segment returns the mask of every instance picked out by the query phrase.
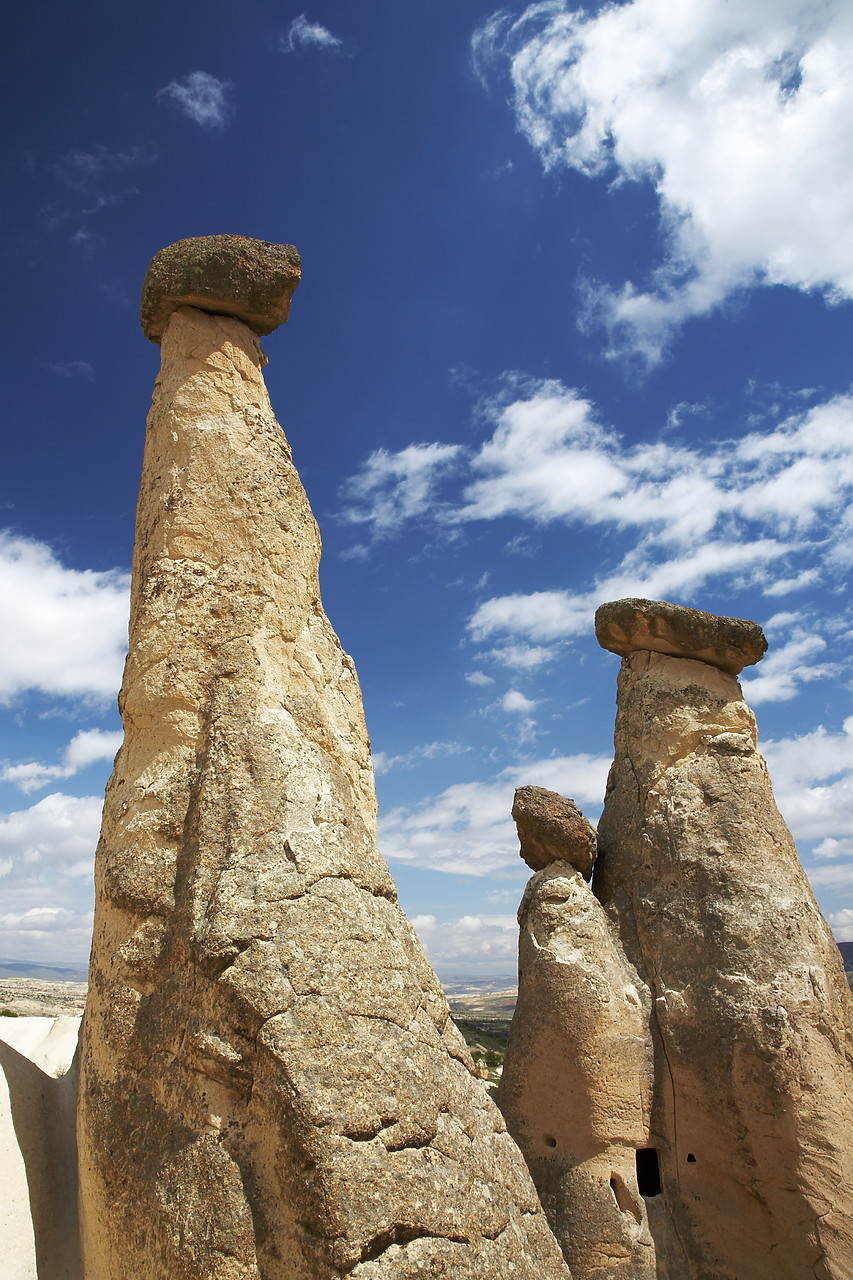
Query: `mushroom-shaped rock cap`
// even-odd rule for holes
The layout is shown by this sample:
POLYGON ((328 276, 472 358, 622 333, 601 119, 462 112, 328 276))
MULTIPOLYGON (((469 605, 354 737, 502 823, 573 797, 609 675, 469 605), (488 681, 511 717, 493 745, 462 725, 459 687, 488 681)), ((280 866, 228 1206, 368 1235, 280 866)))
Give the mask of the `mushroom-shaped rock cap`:
POLYGON ((597 854, 597 837, 594 829, 574 802, 556 792, 539 787, 529 785, 516 789, 512 811, 520 842, 520 857, 536 872, 558 860, 568 863, 586 879, 590 877, 597 854))
POLYGON ((759 662, 768 648, 761 626, 753 621, 717 615, 666 602, 629 598, 603 604, 596 610, 595 621, 596 638, 603 648, 625 657, 639 649, 701 661, 736 676, 744 667, 759 662))
POLYGON ((294 246, 277 244, 236 235, 216 235, 181 240, 159 251, 151 261, 143 283, 140 312, 141 324, 146 337, 157 344, 161 341, 169 317, 179 307, 192 306, 208 312, 235 316, 259 335, 269 334, 288 318, 291 299, 301 277, 300 255, 294 246))

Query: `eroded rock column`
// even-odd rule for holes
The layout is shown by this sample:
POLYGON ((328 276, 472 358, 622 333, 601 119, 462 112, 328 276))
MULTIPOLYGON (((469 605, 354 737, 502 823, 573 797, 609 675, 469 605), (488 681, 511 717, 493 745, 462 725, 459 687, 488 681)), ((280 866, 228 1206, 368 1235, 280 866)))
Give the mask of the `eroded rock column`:
POLYGON ((765 762, 758 751, 755 718, 743 699, 736 675, 745 664, 757 661, 767 647, 757 625, 654 602, 628 600, 601 607, 595 622, 600 644, 622 655, 613 764, 601 823, 593 889, 613 923, 625 954, 652 993, 655 1085, 651 1127, 658 1184, 646 1183, 647 1201, 665 1235, 671 1224, 683 1252, 661 1274, 706 1280, 843 1280, 853 1274, 853 1169, 851 1165, 851 1000, 837 946, 816 904, 789 832, 776 807, 765 762))
POLYGON ((653 1052, 649 1027, 650 1001, 645 987, 625 957, 604 911, 587 884, 596 854, 596 833, 571 800, 541 788, 529 786, 517 790, 513 810, 524 860, 537 871, 528 884, 519 911, 519 996, 511 1028, 498 1100, 511 1132, 524 1154, 548 1218, 576 1280, 655 1280, 655 1251, 637 1178, 636 1150, 648 1147, 653 1085, 653 1052))
POLYGON ((323 612, 318 585, 319 533, 265 389, 258 336, 284 319, 300 272, 295 249, 231 237, 212 237, 173 246, 154 259, 142 296, 147 336, 162 343, 162 363, 148 424, 134 557, 130 645, 120 702, 126 737, 108 787, 96 868, 96 912, 89 996, 82 1034, 79 1140, 83 1246, 86 1280, 315 1280, 345 1276, 366 1280, 429 1276, 565 1278, 567 1274, 522 1160, 474 1072, 439 985, 396 901, 395 885, 375 847, 375 791, 357 676, 323 612))

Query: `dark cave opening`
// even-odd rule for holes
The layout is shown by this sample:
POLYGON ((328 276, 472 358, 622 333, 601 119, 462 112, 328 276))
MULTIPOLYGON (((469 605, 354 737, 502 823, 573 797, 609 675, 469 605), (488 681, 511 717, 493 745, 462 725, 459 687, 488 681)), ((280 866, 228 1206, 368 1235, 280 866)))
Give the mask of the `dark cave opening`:
POLYGON ((658 1152, 656 1148, 638 1148, 636 1152, 636 1165, 638 1189, 644 1198, 652 1198, 661 1194, 662 1189, 660 1175, 658 1152))

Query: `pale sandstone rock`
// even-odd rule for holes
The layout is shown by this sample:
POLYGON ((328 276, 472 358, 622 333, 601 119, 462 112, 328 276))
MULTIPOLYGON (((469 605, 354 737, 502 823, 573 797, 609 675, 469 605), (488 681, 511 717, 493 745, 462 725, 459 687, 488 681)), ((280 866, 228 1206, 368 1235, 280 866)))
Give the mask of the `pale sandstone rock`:
POLYGON ((140 312, 141 324, 146 337, 159 344, 172 312, 183 306, 192 306, 211 313, 232 315, 241 320, 258 335, 268 334, 288 319, 292 296, 301 278, 300 256, 294 246, 277 244, 235 235, 217 235, 181 240, 159 251, 151 261, 143 283, 140 312))
POLYGON ((596 832, 573 801, 553 791, 534 786, 524 786, 515 791, 512 816, 515 821, 520 843, 520 856, 535 872, 558 860, 569 863, 589 881, 596 855, 597 841, 596 832))
POLYGON ((672 1280, 843 1280, 853 1275, 853 1162, 850 1152, 853 1006, 836 944, 816 905, 790 835, 776 808, 765 762, 758 752, 755 720, 734 677, 703 662, 642 651, 629 655, 620 673, 614 762, 609 779, 593 887, 618 932, 625 954, 654 995, 651 1027, 655 1049, 655 1090, 650 1127, 660 1164, 661 1194, 647 1199, 660 1274, 672 1280))
POLYGON ((524 1154, 548 1218, 576 1280, 656 1280, 655 1254, 644 1201, 637 1184, 636 1149, 648 1147, 653 1084, 653 1049, 648 1025, 650 998, 612 934, 606 914, 579 873, 559 860, 532 876, 519 909, 519 996, 511 1028, 498 1097, 509 1129, 524 1154))
POLYGON ((853 1164, 848 1143, 853 1117, 853 1005, 836 944, 815 902, 788 831, 775 805, 753 718, 735 678, 718 667, 763 652, 753 625, 643 600, 607 605, 598 638, 610 648, 618 625, 643 648, 627 652, 620 674, 615 757, 600 825, 592 891, 558 861, 532 877, 520 909, 519 994, 499 1096, 510 1130, 521 1146, 575 1280, 848 1280, 853 1273, 853 1164), (702 650, 702 661, 650 651, 661 637, 702 650))
POLYGON ((757 663, 766 652, 767 642, 760 627, 752 621, 715 615, 671 603, 638 599, 624 599, 603 604, 596 610, 595 621, 596 636, 602 647, 625 657, 641 649, 700 660, 736 676, 745 666, 757 663))
POLYGON ((96 914, 88 1001, 81 1036, 79 1134, 82 1230, 86 1280, 324 1280, 349 1275, 365 1280, 440 1276, 547 1280, 568 1275, 520 1155, 474 1072, 466 1047, 451 1022, 443 993, 396 901, 395 887, 374 843, 376 802, 370 753, 356 674, 323 613, 318 586, 319 534, 264 387, 258 342, 242 322, 183 307, 168 321, 148 431, 137 521, 129 651, 120 701, 126 736, 108 787, 96 868, 96 914))

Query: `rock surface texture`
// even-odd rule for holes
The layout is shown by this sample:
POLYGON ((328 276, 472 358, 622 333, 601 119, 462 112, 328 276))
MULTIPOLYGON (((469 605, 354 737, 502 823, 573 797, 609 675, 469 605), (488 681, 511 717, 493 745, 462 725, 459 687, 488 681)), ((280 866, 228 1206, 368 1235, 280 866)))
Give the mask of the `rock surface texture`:
POLYGON ((587 881, 590 877, 596 856, 597 839, 595 830, 574 802, 556 792, 535 786, 524 786, 516 790, 512 810, 520 842, 520 856, 534 870, 540 870, 557 860, 568 862, 587 881))
POLYGON ((498 1095, 509 1129, 524 1153, 547 1216, 574 1276, 602 1280, 655 1280, 655 1255, 644 1202, 637 1183, 635 1149, 648 1147, 653 1079, 653 1059, 647 995, 612 934, 607 916, 583 878, 566 862, 555 861, 530 879, 519 910, 519 991, 498 1095))
POLYGON ((192 306, 210 313, 231 315, 241 320, 257 335, 269 334, 288 319, 292 296, 301 278, 300 256, 294 246, 276 244, 235 235, 218 235, 182 240, 159 251, 151 261, 143 285, 140 314, 143 331, 149 340, 160 343, 171 314, 181 306, 192 306))
POLYGON ((702 659, 641 648, 626 652, 619 677, 615 754, 601 820, 592 894, 577 878, 561 882, 556 865, 532 878, 521 909, 518 1027, 513 1023, 500 1097, 510 1128, 521 1144, 576 1280, 649 1275, 662 1280, 844 1280, 853 1274, 853 1173, 849 1137, 853 1123, 853 1006, 835 941, 822 918, 773 795, 752 712, 719 657, 739 651, 764 652, 761 631, 753 624, 633 599, 602 607, 596 620, 600 642, 613 649, 615 618, 624 635, 671 639, 675 618, 683 647, 693 644, 702 659), (549 1117, 554 1144, 549 1157, 535 1128, 543 1095, 557 1096, 580 1078, 594 1082, 578 1113, 549 1117), (608 1221, 618 1206, 624 1228, 590 1234, 587 1223, 608 1221), (576 1061, 569 1070, 556 1046, 569 1044, 576 1061), (637 1241, 632 1263, 625 1246, 637 1241))
POLYGON ((169 318, 148 429, 137 521, 129 652, 120 701, 126 736, 108 787, 96 868, 96 915, 87 1009, 82 1030, 79 1129, 82 1237, 86 1280, 332 1280, 405 1280, 417 1276, 567 1278, 520 1154, 474 1072, 441 989, 396 901, 394 884, 374 845, 375 790, 358 680, 322 609, 318 587, 319 535, 285 440, 272 414, 261 374, 262 356, 253 333, 237 320, 181 307, 169 318))

